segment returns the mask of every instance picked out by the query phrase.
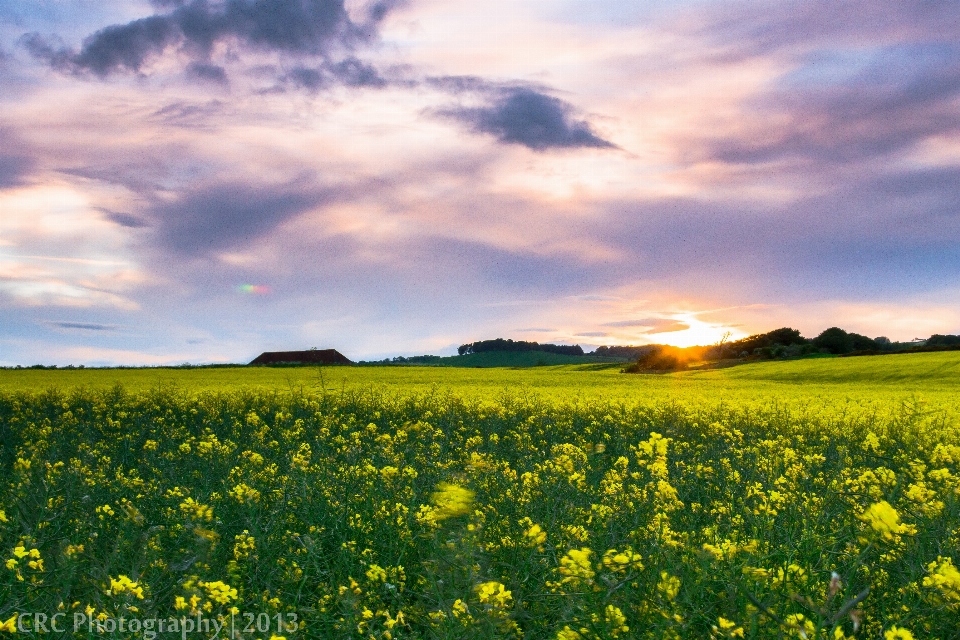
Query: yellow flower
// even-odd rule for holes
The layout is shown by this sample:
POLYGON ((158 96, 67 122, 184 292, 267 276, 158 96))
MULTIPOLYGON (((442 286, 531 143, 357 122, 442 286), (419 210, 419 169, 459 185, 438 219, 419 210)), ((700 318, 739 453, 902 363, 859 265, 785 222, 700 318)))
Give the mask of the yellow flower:
POLYGON ((915 528, 900 523, 900 517, 896 510, 886 501, 881 501, 871 505, 860 518, 870 526, 873 531, 877 533, 885 540, 892 540, 896 536, 900 534, 911 534, 915 532, 915 528))
POLYGON ((604 553, 602 561, 603 566, 612 571, 620 573, 626 572, 630 568, 641 571, 644 567, 642 563, 642 557, 633 551, 631 547, 626 547, 622 552, 615 549, 611 549, 604 553))
POLYGON ((399 468, 392 466, 384 466, 380 471, 381 476, 385 481, 389 481, 396 477, 399 473, 399 468))
POLYGON ((479 585, 475 588, 478 593, 478 598, 482 604, 489 604, 501 608, 505 608, 511 605, 512 599, 512 592, 505 589, 505 585, 497 581, 489 581, 479 585))
POLYGON ((582 636, 568 625, 558 632, 555 640, 581 640, 582 636))
POLYGON ((462 601, 461 599, 457 599, 453 604, 451 608, 453 613, 455 617, 459 618, 469 614, 469 610, 467 604, 462 601))
POLYGON ((110 588, 106 591, 107 595, 120 595, 126 593, 136 596, 139 599, 144 599, 143 589, 139 586, 137 582, 132 581, 125 575, 120 574, 116 579, 110 577, 110 588))
POLYGON ((200 504, 189 497, 179 505, 180 511, 186 516, 195 520, 202 520, 211 521, 213 517, 213 511, 211 507, 200 504))
POLYGON ((619 637, 620 633, 625 633, 629 632, 629 627, 626 623, 626 619, 621 609, 613 605, 608 605, 605 610, 605 621, 610 627, 610 634, 613 638, 619 637))
POLYGON ((17 629, 16 622, 18 617, 16 613, 5 621, 0 624, 0 631, 3 631, 13 633, 17 633, 17 629))
POLYGON ((200 581, 199 586, 205 589, 210 600, 220 604, 229 604, 229 602, 238 598, 238 590, 221 581, 209 582, 200 581))
POLYGON ((235 543, 233 552, 235 560, 240 561, 248 558, 251 553, 255 551, 255 538, 249 535, 249 531, 245 530, 240 534, 235 536, 235 543))
POLYGON ((212 530, 201 527, 194 527, 193 530, 194 534, 201 538, 210 542, 217 542, 219 539, 219 534, 212 530))
POLYGON ((936 561, 931 562, 926 566, 931 575, 924 577, 922 583, 924 587, 936 588, 945 599, 952 604, 952 608, 960 607, 960 571, 954 566, 951 558, 938 557, 936 561))
POLYGON ((719 616, 717 625, 713 625, 712 628, 715 635, 719 634, 719 637, 728 638, 744 638, 744 630, 734 622, 719 616))
POLYGON ((561 566, 558 570, 560 574, 564 576, 562 583, 566 583, 571 582, 575 584, 581 581, 590 582, 595 575, 591 562, 590 557, 593 553, 591 549, 585 547, 580 549, 571 549, 560 561, 561 566))
POLYGON ((795 634, 805 640, 812 637, 816 630, 814 623, 806 618, 803 614, 792 614, 787 617, 785 621, 789 631, 795 634))
POLYGON ((884 633, 884 640, 914 640, 913 634, 908 630, 904 628, 900 628, 896 626, 893 626, 884 633))
POLYGON ((383 624, 388 630, 392 630, 394 626, 398 623, 403 623, 404 617, 402 611, 398 611, 398 612, 395 618, 391 618, 388 611, 377 612, 381 614, 385 617, 383 624))
POLYGON ((365 574, 370 582, 385 582, 387 579, 386 571, 378 565, 372 564, 365 574))
POLYGON ((539 524, 532 524, 524 534, 527 539, 532 545, 537 546, 542 545, 546 540, 546 534, 542 529, 539 524))
POLYGON ((239 483, 234 488, 226 493, 240 503, 252 503, 258 501, 261 496, 259 491, 243 483, 239 483))
POLYGON ((669 601, 673 601, 679 592, 681 581, 678 577, 672 576, 666 571, 662 571, 660 575, 661 579, 657 588, 669 601))

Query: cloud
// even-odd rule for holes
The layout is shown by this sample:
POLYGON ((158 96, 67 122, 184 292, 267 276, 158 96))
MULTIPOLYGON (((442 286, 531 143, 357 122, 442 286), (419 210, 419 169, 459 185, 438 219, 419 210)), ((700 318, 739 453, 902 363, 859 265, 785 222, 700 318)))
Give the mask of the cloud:
POLYGON ((343 60, 314 67, 297 66, 290 70, 282 79, 298 88, 303 88, 314 91, 340 84, 352 87, 361 87, 380 88, 389 84, 373 66, 369 65, 354 57, 349 57, 343 60))
POLYGON ((182 193, 173 201, 156 202, 143 213, 154 222, 162 245, 179 253, 197 256, 251 242, 270 232, 282 222, 334 199, 332 193, 322 193, 306 185, 294 184, 276 186, 245 183, 226 183, 197 187, 182 193))
MULTIPOLYGON (((488 106, 447 109, 440 112, 443 116, 451 117, 467 124, 476 132, 490 134, 502 142, 523 145, 538 152, 553 148, 594 148, 609 149, 617 147, 596 135, 588 122, 575 119, 573 105, 530 88, 516 87, 498 91, 488 106)), ((449 78, 438 86, 446 86, 458 91, 485 87, 483 81, 462 77, 459 82, 449 78)))
POLYGON ((960 93, 960 47, 942 44, 886 46, 872 51, 847 51, 817 52, 808 56, 800 67, 784 76, 760 97, 745 105, 746 131, 710 143, 708 156, 729 163, 762 163, 787 158, 798 158, 821 163, 847 163, 885 155, 905 149, 930 136, 960 133, 960 118, 954 105, 960 93))
POLYGON ((721 54, 727 61, 808 49, 812 47, 823 48, 840 41, 861 47, 898 40, 908 41, 937 40, 943 42, 956 41, 960 36, 960 5, 949 0, 905 0, 897 4, 897 11, 891 13, 889 4, 880 0, 860 0, 853 2, 833 2, 829 0, 789 0, 772 5, 758 0, 748 0, 701 9, 699 17, 700 35, 714 46, 706 49, 721 54))
MULTIPOLYGON (((370 6, 363 22, 353 22, 342 0, 227 0, 220 2, 197 0, 186 2, 164 0, 152 3, 159 9, 168 11, 125 23, 107 26, 86 38, 79 51, 73 51, 56 39, 33 33, 23 37, 22 42, 31 54, 60 70, 75 73, 89 72, 102 78, 121 71, 139 72, 149 63, 174 48, 191 61, 188 70, 202 78, 225 81, 225 71, 209 62, 216 46, 222 43, 231 43, 252 51, 270 52, 299 57, 318 57, 329 60, 375 37, 377 25, 397 3, 380 2, 370 6)), ((348 59, 341 73, 350 79, 357 80, 357 65, 348 59)), ((332 62, 334 70, 341 63, 332 62)))
POLYGON ((227 77, 226 70, 222 66, 197 62, 191 62, 187 68, 187 72, 191 75, 201 80, 209 81, 218 84, 227 84, 227 77))
POLYGON ((832 189, 781 203, 736 202, 676 198, 604 204, 608 213, 588 230, 600 242, 619 249, 621 257, 606 274, 623 282, 657 282, 693 296, 756 302, 803 300, 815 295, 849 300, 888 299, 911 292, 927 292, 954 286, 960 262, 960 217, 955 204, 960 198, 960 167, 917 170, 867 171, 832 189))
POLYGON ((119 328, 115 325, 111 325, 87 322, 65 321, 51 321, 46 324, 51 326, 63 329, 101 332, 104 331, 111 331, 119 328))
POLYGON ((196 103, 176 102, 168 104, 152 113, 152 117, 163 121, 163 123, 184 127, 194 127, 204 122, 223 110, 224 102, 217 100, 211 100, 201 104, 196 103))
POLYGON ((0 189, 16 186, 22 184, 22 180, 29 172, 33 164, 31 160, 27 157, 15 155, 7 155, 0 152, 0 189))
POLYGON ((605 332, 594 331, 592 332, 584 332, 575 334, 576 337, 607 337, 609 334, 605 332))
POLYGON ((108 219, 123 227, 132 228, 141 228, 149 226, 145 221, 138 217, 126 213, 109 211, 110 210, 100 209, 108 219))
POLYGON ((17 150, 23 146, 17 138, 10 133, 0 130, 0 189, 23 185, 24 178, 30 173, 34 166, 34 160, 17 150))
POLYGON ((605 323, 601 326, 620 328, 630 328, 637 327, 644 328, 643 334, 652 334, 682 331, 690 328, 690 325, 684 322, 666 318, 647 318, 645 319, 620 321, 605 323))

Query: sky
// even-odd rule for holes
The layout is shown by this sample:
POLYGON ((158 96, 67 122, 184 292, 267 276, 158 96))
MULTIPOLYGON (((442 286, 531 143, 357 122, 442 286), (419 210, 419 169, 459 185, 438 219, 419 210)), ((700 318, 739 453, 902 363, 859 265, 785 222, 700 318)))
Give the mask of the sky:
POLYGON ((811 338, 830 326, 900 341, 960 331, 960 8, 955 0, 785 0, 781 2, 681 0, 0 0, 0 364, 149 365, 248 361, 263 351, 334 347, 353 360, 424 354, 452 355, 459 344, 498 337, 568 344, 706 344, 790 325, 811 338))

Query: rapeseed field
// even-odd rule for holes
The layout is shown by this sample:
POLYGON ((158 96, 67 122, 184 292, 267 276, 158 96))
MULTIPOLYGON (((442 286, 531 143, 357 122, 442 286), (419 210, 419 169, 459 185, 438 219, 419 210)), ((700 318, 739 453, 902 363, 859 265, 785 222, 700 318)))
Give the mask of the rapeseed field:
MULTIPOLYGON (((489 390, 394 384, 303 384, 199 390, 186 384, 137 389, 61 385, 61 390, 8 390, 0 394, 0 621, 5 632, 75 638, 231 637, 270 640, 305 638, 539 638, 561 640, 660 638, 960 638, 960 432, 945 381, 930 403, 914 393, 895 370, 906 361, 889 358, 825 366, 883 368, 899 382, 830 387, 830 373, 810 390, 777 368, 762 383, 752 366, 692 375, 649 377, 556 369, 541 376, 583 375, 581 386, 489 390), (596 375, 617 381, 604 392, 596 375)), ((380 369, 384 376, 415 376, 415 370, 380 369)), ((372 376, 376 369, 345 370, 340 375, 372 376)))

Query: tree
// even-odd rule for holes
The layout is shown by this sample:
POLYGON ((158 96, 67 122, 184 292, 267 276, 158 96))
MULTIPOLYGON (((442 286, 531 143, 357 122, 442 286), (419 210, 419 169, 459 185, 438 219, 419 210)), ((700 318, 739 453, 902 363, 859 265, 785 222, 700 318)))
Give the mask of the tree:
POLYGON ((818 348, 833 354, 843 354, 853 351, 853 340, 847 332, 837 327, 831 327, 813 339, 813 344, 818 348))

